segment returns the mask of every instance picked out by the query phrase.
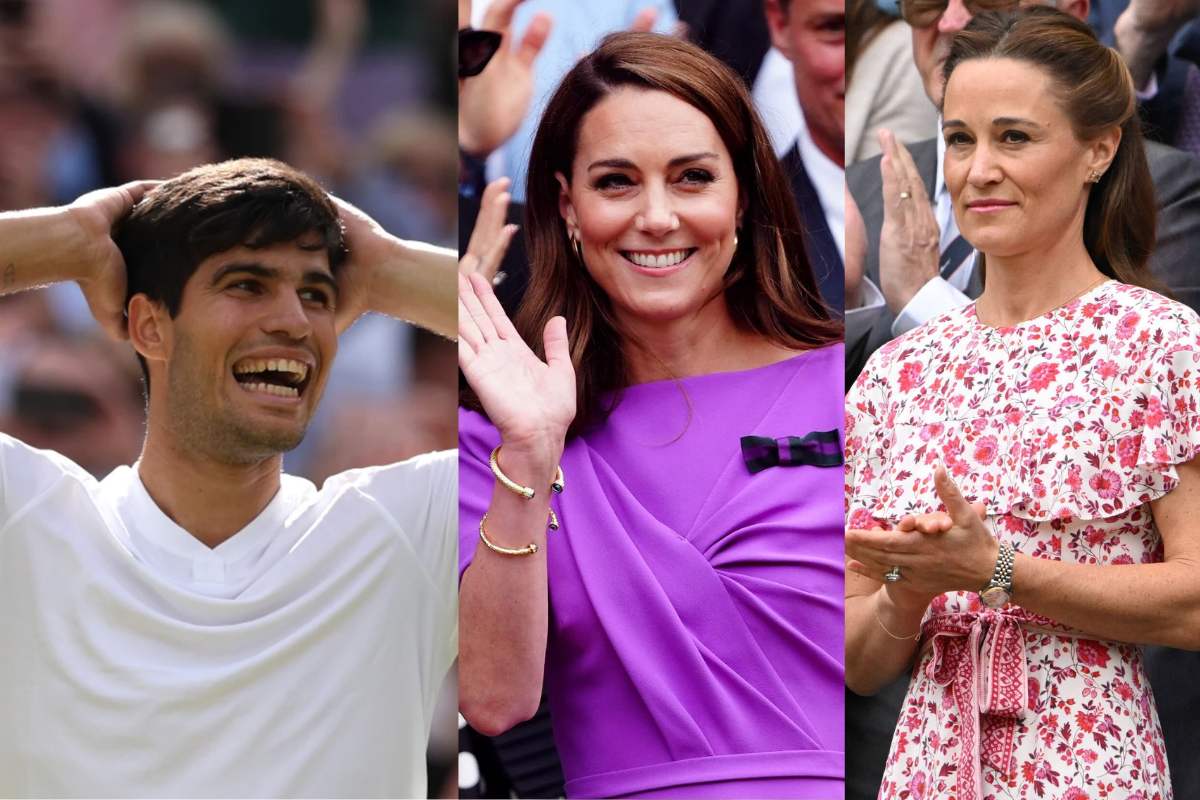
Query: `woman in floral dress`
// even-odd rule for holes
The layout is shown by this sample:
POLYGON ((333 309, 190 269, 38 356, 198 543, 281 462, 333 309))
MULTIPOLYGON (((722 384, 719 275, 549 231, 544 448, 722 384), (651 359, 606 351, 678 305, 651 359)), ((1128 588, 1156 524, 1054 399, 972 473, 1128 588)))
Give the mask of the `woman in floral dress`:
MULTIPOLYGON (((1138 642, 1200 649, 1200 468, 1192 461, 1200 450, 1200 321, 1191 310, 1141 286, 1154 233, 1153 200, 1128 72, 1115 52, 1101 46, 1087 26, 1053 9, 1038 7, 1007 15, 981 14, 955 39, 944 69, 944 171, 960 231, 986 259, 987 285, 978 302, 937 318, 877 351, 847 397, 847 683, 856 693, 872 693, 912 666, 913 676, 892 745, 879 796, 890 800, 1052 798, 1169 799, 1171 792, 1162 737, 1138 642)), ((908 154, 895 149, 885 154, 885 185, 899 214, 927 202, 908 154)))

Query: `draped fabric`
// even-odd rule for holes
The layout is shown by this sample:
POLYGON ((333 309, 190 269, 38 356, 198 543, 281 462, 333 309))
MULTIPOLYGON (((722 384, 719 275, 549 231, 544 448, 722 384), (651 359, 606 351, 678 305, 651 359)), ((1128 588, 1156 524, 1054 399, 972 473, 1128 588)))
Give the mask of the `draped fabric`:
MULTIPOLYGON (((743 435, 776 439, 841 428, 843 349, 838 345, 808 352, 764 368, 637 385, 624 391, 614 412, 602 426, 567 443, 561 462, 568 488, 551 500, 562 525, 547 542, 551 612, 547 664, 547 687, 568 796, 828 798, 841 795, 843 780, 843 604, 841 467, 777 466, 751 474, 739 448, 743 435)), ((460 564, 465 570, 475 551, 478 524, 494 485, 486 460, 499 437, 479 414, 460 413, 460 564)))

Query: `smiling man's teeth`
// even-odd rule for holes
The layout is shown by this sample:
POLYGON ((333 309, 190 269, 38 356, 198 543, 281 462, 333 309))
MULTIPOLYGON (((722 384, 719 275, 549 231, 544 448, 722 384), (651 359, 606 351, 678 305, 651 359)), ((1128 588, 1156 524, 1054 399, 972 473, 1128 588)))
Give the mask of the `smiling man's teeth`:
POLYGON ((299 391, 294 387, 263 383, 259 382, 242 384, 247 390, 261 392, 282 397, 299 397, 299 391))
POLYGON ((628 259, 639 266, 647 268, 663 268, 673 266, 683 261, 689 254, 690 250, 680 250, 662 254, 642 253, 630 251, 625 253, 628 259))
POLYGON ((234 368, 235 374, 257 373, 269 371, 289 373, 295 376, 297 382, 303 381, 306 377, 308 372, 308 366, 301 362, 290 359, 247 359, 238 363, 234 368))

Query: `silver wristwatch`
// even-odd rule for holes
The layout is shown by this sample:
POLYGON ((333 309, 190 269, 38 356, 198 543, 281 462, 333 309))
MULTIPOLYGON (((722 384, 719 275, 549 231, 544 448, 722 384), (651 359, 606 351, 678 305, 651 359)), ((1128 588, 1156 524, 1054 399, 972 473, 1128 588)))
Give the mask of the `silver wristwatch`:
POLYGON ((1002 607, 1010 601, 1012 592, 1012 581, 1015 552, 1009 544, 1001 542, 993 575, 989 583, 979 591, 980 601, 986 606, 995 609, 1002 607))

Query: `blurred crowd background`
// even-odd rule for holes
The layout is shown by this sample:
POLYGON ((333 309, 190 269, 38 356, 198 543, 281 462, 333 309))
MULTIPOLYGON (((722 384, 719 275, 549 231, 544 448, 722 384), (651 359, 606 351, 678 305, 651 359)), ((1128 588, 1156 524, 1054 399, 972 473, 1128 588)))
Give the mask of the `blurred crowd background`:
MULTIPOLYGON (((396 236, 453 247, 456 241, 454 44, 455 8, 448 0, 0 0, 0 211, 63 204, 92 189, 141 178, 168 178, 196 165, 242 155, 280 158, 318 178, 327 189, 362 208, 396 236)), ((144 404, 140 373, 130 347, 107 340, 96 327, 75 284, 0 298, 0 429, 34 446, 59 451, 99 477, 138 458, 144 430, 144 404)), ((286 469, 321 484, 327 476, 348 468, 393 462, 430 450, 456 447, 454 345, 385 318, 366 317, 344 334, 321 408, 302 446, 285 458, 286 469)), ((431 748, 431 792, 454 797, 455 693, 449 690, 431 748)))

